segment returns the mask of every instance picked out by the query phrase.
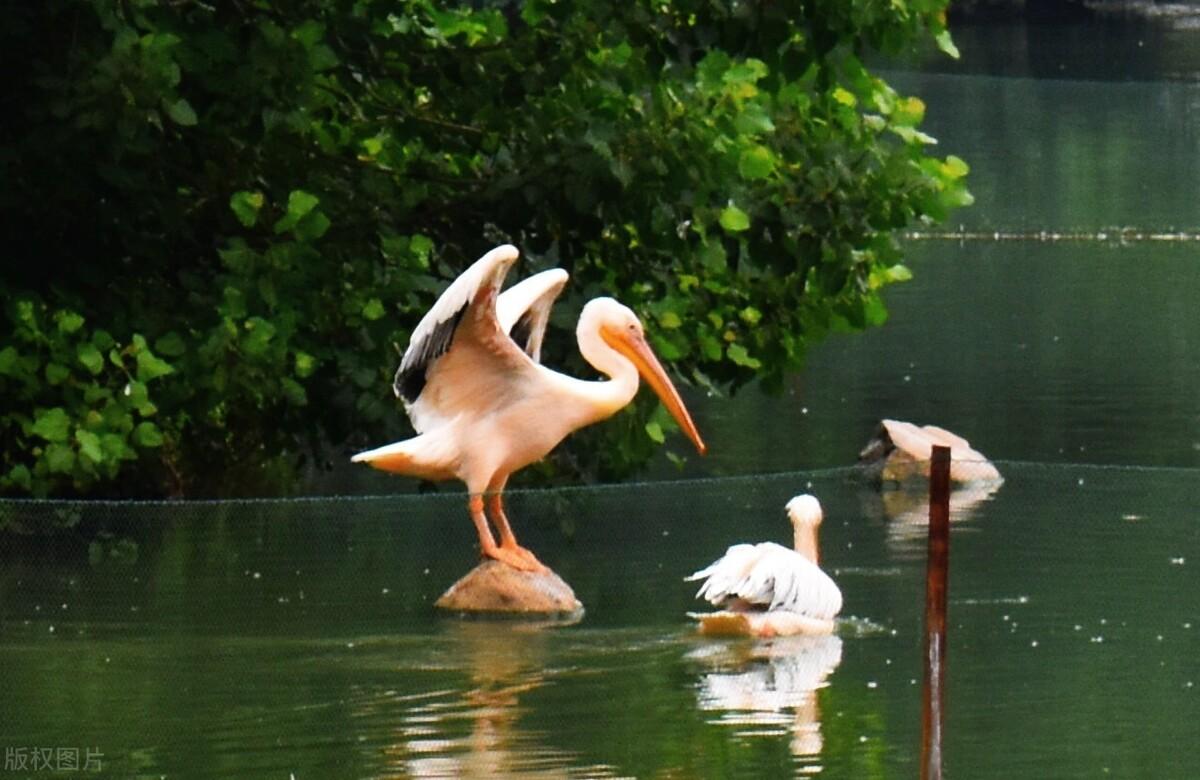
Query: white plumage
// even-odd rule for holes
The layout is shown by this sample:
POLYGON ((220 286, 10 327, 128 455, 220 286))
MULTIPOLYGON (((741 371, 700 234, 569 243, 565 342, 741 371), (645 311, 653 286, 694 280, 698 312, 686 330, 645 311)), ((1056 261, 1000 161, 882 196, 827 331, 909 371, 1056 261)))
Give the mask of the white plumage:
POLYGON ((499 295, 496 302, 496 314, 502 331, 511 335, 535 362, 540 362, 540 350, 553 303, 570 277, 564 269, 549 269, 521 281, 499 295))
POLYGON ((468 510, 478 533, 482 555, 530 572, 546 570, 533 554, 518 544, 503 509, 502 492, 512 473, 544 457, 569 433, 612 416, 631 401, 644 378, 701 453, 706 449, 675 387, 648 344, 642 324, 631 310, 609 297, 593 298, 583 309, 575 332, 581 355, 607 379, 582 380, 553 371, 537 362, 552 304, 567 281, 567 273, 559 268, 539 273, 501 293, 504 278, 519 255, 515 247, 506 244, 489 251, 451 283, 414 330, 392 385, 419 436, 356 454, 352 459, 385 470, 429 480, 459 479, 468 487, 468 510), (489 519, 499 535, 498 543, 489 526, 489 519))
POLYGON ((733 545, 715 562, 685 579, 689 581, 705 580, 696 595, 721 608, 722 612, 693 615, 701 620, 701 629, 706 633, 726 633, 768 636, 803 633, 829 633, 833 627, 833 620, 842 608, 842 595, 836 584, 819 566, 817 560, 817 530, 822 518, 821 506, 813 496, 803 495, 788 501, 787 510, 794 529, 796 550, 772 542, 733 545))
POLYGON ((795 551, 772 542, 756 544, 740 544, 730 547, 722 558, 687 579, 692 580, 706 579, 697 595, 716 606, 728 606, 738 600, 769 610, 787 610, 817 618, 828 619, 837 615, 842 605, 842 595, 833 580, 815 564, 795 551))

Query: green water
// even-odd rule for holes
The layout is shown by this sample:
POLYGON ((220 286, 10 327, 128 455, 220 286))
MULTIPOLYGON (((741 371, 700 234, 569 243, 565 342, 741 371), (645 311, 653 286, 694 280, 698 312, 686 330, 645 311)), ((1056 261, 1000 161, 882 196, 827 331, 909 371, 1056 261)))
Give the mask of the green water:
MULTIPOLYGON (((39 560, 34 550, 9 563, 0 582, 0 747, 95 747, 111 777, 331 777, 506 776, 768 777, 819 772, 826 777, 913 777, 919 761, 924 529, 920 496, 881 495, 843 472, 516 494, 510 506, 523 540, 572 584, 588 610, 577 625, 518 624, 439 617, 429 604, 473 562, 471 527, 458 498, 434 496, 188 507, 90 508, 83 514, 115 512, 150 538, 134 565, 39 560), (823 562, 845 592, 845 618, 836 637, 761 642, 704 640, 694 634, 685 613, 700 606, 682 578, 739 540, 788 539, 782 503, 804 489, 824 499, 823 562)), ((1192 777, 1200 774, 1200 755, 1178 747, 1193 742, 1200 713, 1200 475, 1188 471, 1001 465, 1007 480, 994 494, 957 499, 952 536, 946 754, 951 777, 1192 777)))

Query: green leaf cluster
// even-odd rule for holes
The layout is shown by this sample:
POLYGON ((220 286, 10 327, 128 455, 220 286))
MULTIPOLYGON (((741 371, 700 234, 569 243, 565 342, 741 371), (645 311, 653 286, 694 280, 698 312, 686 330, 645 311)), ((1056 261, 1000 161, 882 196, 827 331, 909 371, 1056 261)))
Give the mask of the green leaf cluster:
MULTIPOLYGON (((571 337, 573 318, 586 298, 608 293, 633 306, 647 322, 655 346, 685 382, 727 393, 757 378, 770 390, 802 364, 806 347, 831 330, 857 330, 885 320, 881 288, 907 278, 896 234, 969 203, 965 162, 932 156, 920 100, 899 94, 862 65, 867 53, 895 54, 928 38, 953 57, 942 0, 812 0, 769 3, 663 0, 442 4, 426 0, 299 0, 287 4, 93 0, 48 0, 14 8, 0 36, 0 55, 14 88, 2 159, 7 186, 0 195, 10 260, 0 275, 8 328, 0 333, 0 492, 243 492, 307 462, 319 466, 351 447, 406 434, 388 381, 409 332, 448 280, 495 243, 511 240, 525 253, 519 274, 558 264, 573 274, 545 352, 547 363, 582 371, 571 337)), ((653 452, 667 425, 644 399, 615 422, 580 436, 539 473, 603 478, 625 474, 653 452)))
POLYGON ((0 386, 7 404, 0 414, 0 429, 7 459, 0 474, 0 491, 45 495, 54 485, 69 485, 73 491, 86 492, 115 479, 128 465, 156 452, 165 442, 152 393, 175 368, 154 351, 141 334, 135 332, 127 343, 118 342, 106 329, 88 327, 87 319, 71 308, 55 308, 36 297, 19 297, 8 302, 4 312, 9 335, 0 351, 0 386))

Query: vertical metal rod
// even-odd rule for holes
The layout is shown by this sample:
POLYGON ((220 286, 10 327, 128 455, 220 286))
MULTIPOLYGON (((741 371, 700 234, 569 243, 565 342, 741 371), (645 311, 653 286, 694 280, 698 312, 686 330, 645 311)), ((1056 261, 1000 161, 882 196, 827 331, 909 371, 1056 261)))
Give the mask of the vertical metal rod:
POLYGON ((942 743, 944 716, 944 687, 946 660, 946 622, 949 540, 950 447, 934 446, 931 461, 925 621, 926 628, 923 697, 923 732, 921 774, 922 780, 939 780, 942 776, 942 743))

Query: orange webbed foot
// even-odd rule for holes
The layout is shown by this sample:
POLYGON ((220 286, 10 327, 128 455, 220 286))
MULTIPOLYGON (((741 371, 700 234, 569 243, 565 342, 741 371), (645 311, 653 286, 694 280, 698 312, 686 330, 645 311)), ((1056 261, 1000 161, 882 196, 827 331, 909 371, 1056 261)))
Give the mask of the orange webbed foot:
POLYGON ((548 573, 550 569, 540 562, 532 552, 518 545, 502 545, 481 551, 484 556, 492 558, 521 571, 528 571, 534 573, 548 573))

